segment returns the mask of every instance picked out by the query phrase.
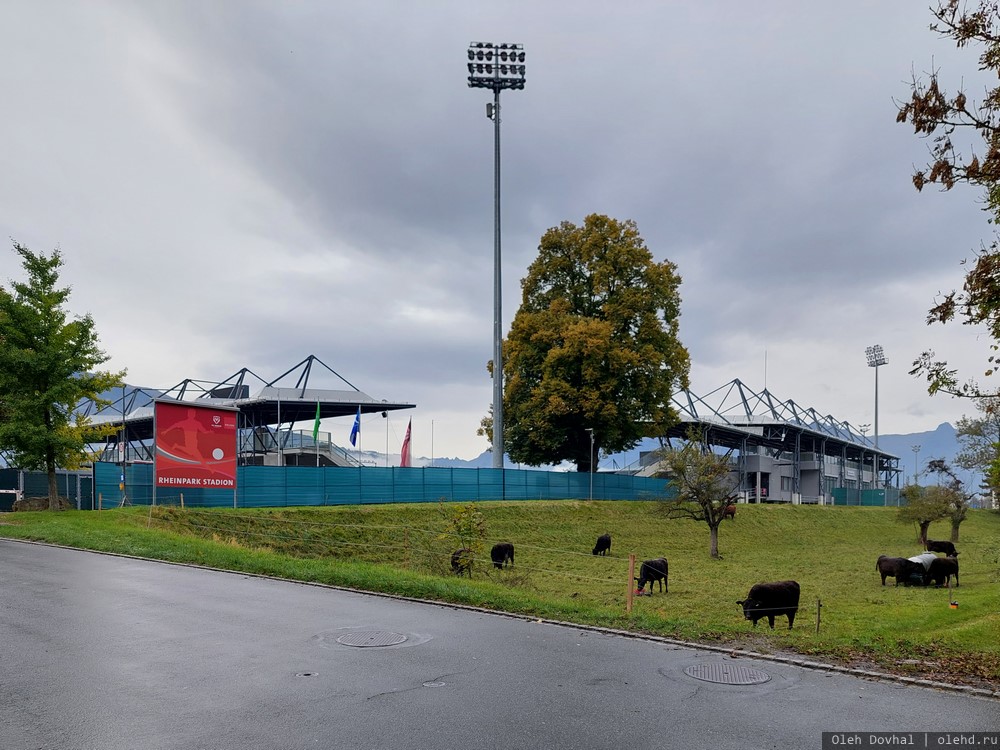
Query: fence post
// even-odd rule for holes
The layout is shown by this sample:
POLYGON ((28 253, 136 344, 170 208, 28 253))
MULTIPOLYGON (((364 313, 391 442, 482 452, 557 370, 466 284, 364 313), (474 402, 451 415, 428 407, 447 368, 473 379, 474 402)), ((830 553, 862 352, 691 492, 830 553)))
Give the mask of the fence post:
POLYGON ((102 493, 98 493, 98 509, 99 511, 103 509, 103 504, 102 493))
POLYGON ((629 615, 632 611, 633 601, 635 563, 636 559, 634 553, 629 553, 629 567, 626 604, 626 611, 629 615))
POLYGON ((180 493, 180 505, 181 509, 184 509, 184 498, 183 493, 180 493))
POLYGON ((820 631, 821 613, 821 606, 822 608, 821 600, 817 597, 816 620, 816 631, 817 635, 820 631))

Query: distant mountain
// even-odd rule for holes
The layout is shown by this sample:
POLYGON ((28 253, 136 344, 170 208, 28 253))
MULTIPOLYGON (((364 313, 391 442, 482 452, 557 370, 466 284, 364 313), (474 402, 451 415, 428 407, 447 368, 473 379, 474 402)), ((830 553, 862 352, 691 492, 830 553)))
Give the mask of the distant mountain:
POLYGON ((901 435, 879 435, 879 449, 900 457, 902 465, 913 466, 914 459, 922 469, 930 459, 943 459, 950 464, 954 464, 954 458, 959 449, 955 428, 948 423, 942 423, 934 431, 901 435))

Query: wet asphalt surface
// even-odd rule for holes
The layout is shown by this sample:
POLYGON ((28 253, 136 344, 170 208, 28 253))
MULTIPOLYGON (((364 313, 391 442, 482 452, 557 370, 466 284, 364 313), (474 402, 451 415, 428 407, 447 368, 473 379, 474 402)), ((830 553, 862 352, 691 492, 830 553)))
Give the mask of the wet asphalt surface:
POLYGON ((375 749, 562 748, 712 748, 821 748, 821 731, 1000 731, 1000 701, 951 692, 870 680, 547 623, 307 585, 10 541, 0 539, 0 749, 90 750, 369 748, 375 749), (684 673, 689 667, 751 679, 770 678, 761 684, 735 685, 698 680, 684 673))

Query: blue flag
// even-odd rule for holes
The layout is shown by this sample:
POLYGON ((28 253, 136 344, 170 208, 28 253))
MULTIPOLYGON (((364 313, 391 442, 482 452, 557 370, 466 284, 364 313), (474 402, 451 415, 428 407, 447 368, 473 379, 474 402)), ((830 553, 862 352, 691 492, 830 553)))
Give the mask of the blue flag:
POLYGON ((350 433, 350 441, 352 446, 356 446, 356 441, 361 429, 361 422, 360 418, 361 416, 360 407, 359 405, 355 420, 350 433))

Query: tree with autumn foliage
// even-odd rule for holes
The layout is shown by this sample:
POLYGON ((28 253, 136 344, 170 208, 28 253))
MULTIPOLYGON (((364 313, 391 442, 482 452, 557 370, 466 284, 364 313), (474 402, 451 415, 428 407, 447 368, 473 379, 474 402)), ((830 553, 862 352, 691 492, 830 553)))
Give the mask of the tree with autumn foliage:
POLYGON ((14 250, 20 257, 28 280, 11 282, 10 290, 0 287, 0 446, 17 468, 45 470, 48 476, 49 509, 59 509, 56 468, 75 468, 86 456, 86 441, 102 434, 76 413, 76 407, 86 398, 102 405, 99 394, 121 384, 124 373, 101 372, 94 369, 110 358, 99 348, 95 324, 90 315, 70 319, 64 305, 70 294, 70 288, 58 286, 59 270, 63 262, 58 249, 49 255, 35 253, 15 241, 14 250))
MULTIPOLYGON (((918 191, 932 184, 946 191, 961 183, 980 189, 991 224, 1000 221, 1000 86, 988 87, 978 102, 961 88, 949 93, 942 88, 938 69, 934 69, 925 81, 914 76, 909 98, 899 104, 896 121, 912 126, 917 135, 930 139, 930 163, 913 173, 912 180, 918 191), (959 132, 982 140, 981 150, 961 151, 955 141, 959 132)), ((993 375, 1000 362, 1000 245, 996 238, 988 247, 984 244, 969 263, 962 290, 953 290, 936 301, 927 316, 928 324, 959 321, 965 324, 985 326, 992 339, 985 376, 993 375)), ((931 10, 934 20, 929 29, 960 47, 979 50, 977 69, 992 75, 994 82, 1000 73, 1000 10, 995 0, 981 0, 974 4, 952 0, 940 0, 931 10)), ((929 393, 943 392, 963 397, 979 397, 985 394, 974 378, 961 382, 958 373, 932 351, 925 351, 914 361, 911 374, 927 377, 929 393)))
MULTIPOLYGON (((511 460, 533 466, 571 461, 581 473, 592 470, 592 458, 604 452, 620 452, 635 447, 642 438, 662 436, 677 418, 670 401, 675 391, 688 387, 689 355, 678 336, 681 280, 675 265, 667 260, 656 262, 634 223, 595 214, 586 217, 581 227, 565 221, 542 235, 538 255, 522 282, 522 301, 503 346, 504 370, 504 440, 511 460)), ((492 416, 485 417, 480 432, 492 437, 492 416)))

